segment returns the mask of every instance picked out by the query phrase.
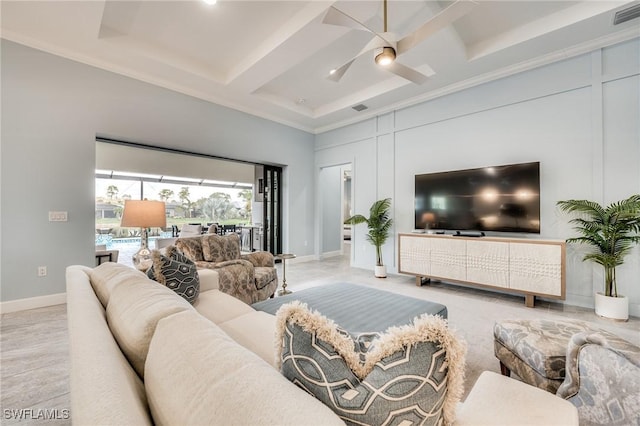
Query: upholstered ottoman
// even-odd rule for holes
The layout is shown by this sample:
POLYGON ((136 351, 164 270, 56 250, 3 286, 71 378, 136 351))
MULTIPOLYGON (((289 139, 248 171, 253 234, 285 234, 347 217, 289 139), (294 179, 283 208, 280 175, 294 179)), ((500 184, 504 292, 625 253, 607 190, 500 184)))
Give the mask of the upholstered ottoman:
POLYGON ((306 303, 308 307, 319 312, 334 321, 351 334, 356 335, 361 333, 382 332, 392 326, 398 326, 408 324, 416 317, 423 314, 437 315, 447 320, 448 313, 446 306, 436 303, 368 287, 349 283, 336 283, 310 288, 252 304, 253 309, 266 312, 274 315, 283 304, 295 301, 306 303))
POLYGON ((574 334, 585 331, 596 331, 583 322, 572 320, 555 321, 551 320, 507 320, 494 324, 494 352, 500 363, 501 373, 506 376, 510 375, 511 371, 515 372, 524 382, 550 392, 555 393, 564 380, 566 354, 569 341, 574 334))

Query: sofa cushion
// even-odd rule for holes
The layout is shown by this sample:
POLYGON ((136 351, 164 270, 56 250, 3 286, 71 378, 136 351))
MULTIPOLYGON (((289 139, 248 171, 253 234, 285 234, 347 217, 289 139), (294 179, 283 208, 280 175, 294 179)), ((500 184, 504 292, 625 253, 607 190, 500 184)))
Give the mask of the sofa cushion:
POLYGON ((144 365, 147 355, 149 344, 157 323, 161 319, 174 313, 193 309, 191 305, 172 290, 149 279, 143 275, 138 279, 129 283, 125 286, 118 286, 114 289, 107 307, 107 320, 112 333, 131 364, 142 379, 144 374, 144 365))
POLYGON ((206 235, 202 237, 202 248, 204 260, 210 262, 221 262, 240 258, 240 240, 237 234, 233 233, 228 235, 222 236, 211 234, 206 235))
POLYGON ((213 323, 195 312, 181 312, 160 321, 152 340, 145 368, 145 386, 150 409, 155 424, 178 425, 345 425, 334 413, 318 401, 299 389, 284 378, 276 370, 253 353, 242 347, 213 323))
POLYGON ((151 425, 144 385, 121 351, 110 330, 105 319, 105 311, 89 283, 90 269, 82 266, 74 265, 66 268, 66 283, 67 311, 69 338, 69 357, 71 368, 69 384, 71 408, 74 425, 151 425))
POLYGON ((144 277, 144 273, 128 266, 111 262, 107 262, 100 265, 91 270, 89 274, 91 285, 94 291, 104 308, 108 305, 109 299, 114 288, 122 283, 144 277))
POLYGON ((179 252, 175 246, 169 246, 166 250, 166 256, 155 250, 152 253, 153 264, 146 273, 148 277, 166 286, 174 291, 190 303, 193 304, 198 297, 200 289, 199 277, 196 266, 193 262, 183 254, 179 252))
POLYGON ((200 236, 197 237, 179 238, 175 241, 175 246, 183 253, 193 261, 196 262, 200 261, 204 261, 203 253, 202 248, 202 241, 200 236))
POLYGON ((282 306, 276 315, 276 331, 280 349, 281 370, 284 376, 315 396, 347 422, 357 424, 421 424, 432 425, 449 424, 454 421, 456 405, 463 393, 465 345, 448 329, 446 320, 438 316, 424 315, 415 319, 412 324, 390 328, 375 339, 369 341, 370 345, 365 353, 361 352, 362 345, 330 320, 316 312, 309 311, 306 305, 298 301, 282 306))
POLYGON ((198 299, 193 306, 197 311, 211 321, 217 324, 228 321, 235 318, 255 311, 252 307, 235 297, 218 290, 214 290, 201 293, 198 299))
POLYGON ((218 324, 218 326, 234 340, 241 345, 250 350, 274 367, 278 364, 275 357, 274 346, 275 316, 259 311, 253 311, 229 320, 218 324))
POLYGON ((219 280, 218 273, 213 270, 205 268, 198 268, 197 271, 199 276, 200 286, 200 293, 205 292, 211 290, 219 290, 219 280))
POLYGON ((549 426, 567 426, 579 424, 578 413, 575 407, 569 402, 553 394, 522 382, 490 371, 484 371, 473 386, 464 403, 459 405, 456 415, 456 426, 482 426, 505 425, 532 426, 542 425, 549 426))

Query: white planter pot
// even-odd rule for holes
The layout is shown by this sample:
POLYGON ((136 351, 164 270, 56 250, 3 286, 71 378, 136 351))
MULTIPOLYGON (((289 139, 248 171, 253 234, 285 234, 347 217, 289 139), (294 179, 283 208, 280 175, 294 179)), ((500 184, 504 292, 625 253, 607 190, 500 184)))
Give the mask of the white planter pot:
POLYGON ((610 297, 598 292, 595 295, 595 313, 600 316, 603 317, 620 321, 627 321, 629 316, 628 309, 628 298, 624 296, 614 297, 610 297))
POLYGON ((386 278, 387 276, 386 270, 386 266, 382 265, 384 266, 375 266, 375 277, 380 278, 386 278))

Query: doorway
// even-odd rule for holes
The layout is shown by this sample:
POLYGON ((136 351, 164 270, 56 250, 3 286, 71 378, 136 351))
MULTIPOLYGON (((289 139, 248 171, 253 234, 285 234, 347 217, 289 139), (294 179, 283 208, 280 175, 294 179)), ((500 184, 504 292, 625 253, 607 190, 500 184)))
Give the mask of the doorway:
POLYGON ((320 214, 320 256, 325 257, 344 255, 345 251, 350 254, 351 227, 344 225, 344 220, 351 215, 352 191, 351 163, 320 168, 319 177, 319 192, 321 209, 320 214))
POLYGON ((352 236, 352 226, 344 224, 345 220, 353 215, 352 208, 352 201, 351 199, 352 187, 351 164, 343 166, 342 171, 342 191, 341 195, 342 201, 342 213, 341 222, 343 225, 342 237, 343 243, 350 244, 352 236))
POLYGON ((124 199, 148 199, 165 201, 168 229, 156 229, 157 237, 175 237, 179 228, 184 224, 200 224, 208 227, 209 223, 231 226, 240 234, 244 228, 251 229, 258 243, 254 245, 252 238, 249 250, 267 250, 275 254, 280 253, 282 248, 282 167, 269 166, 179 150, 100 138, 96 138, 96 244, 111 244, 127 238, 132 231, 119 226, 124 199), (265 193, 264 202, 256 198, 261 191, 265 193))

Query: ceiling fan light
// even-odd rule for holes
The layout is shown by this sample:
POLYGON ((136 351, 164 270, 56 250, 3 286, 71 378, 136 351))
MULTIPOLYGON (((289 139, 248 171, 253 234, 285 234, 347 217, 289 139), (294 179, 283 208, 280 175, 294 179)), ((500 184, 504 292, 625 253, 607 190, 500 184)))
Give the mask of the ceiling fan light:
POLYGON ((396 59, 396 54, 395 50, 391 47, 384 47, 380 50, 376 51, 375 61, 378 65, 385 66, 389 65, 396 59))

